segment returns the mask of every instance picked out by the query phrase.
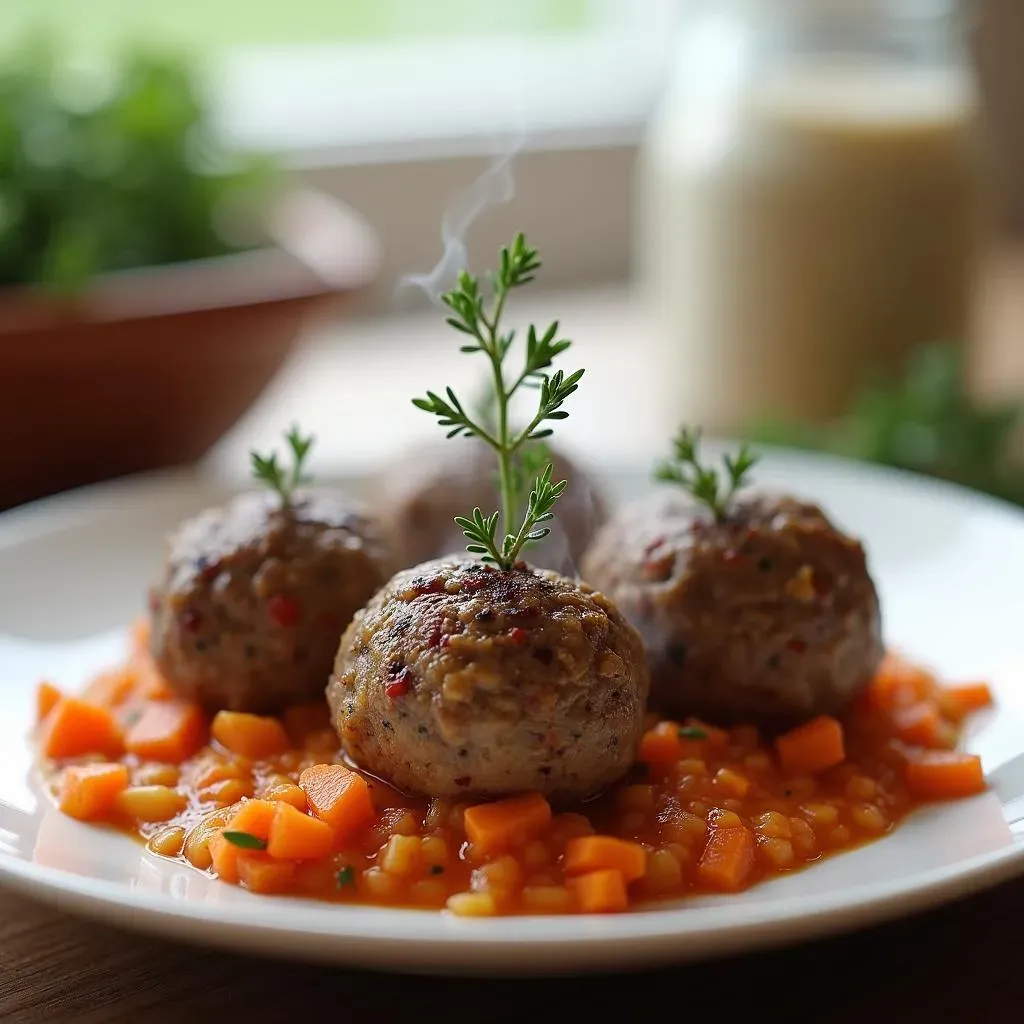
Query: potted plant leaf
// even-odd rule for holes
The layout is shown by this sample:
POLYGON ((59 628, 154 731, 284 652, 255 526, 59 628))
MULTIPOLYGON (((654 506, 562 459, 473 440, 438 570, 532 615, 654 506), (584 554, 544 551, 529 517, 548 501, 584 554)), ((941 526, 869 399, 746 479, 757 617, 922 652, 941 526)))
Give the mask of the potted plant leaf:
POLYGON ((0 488, 0 508, 105 477, 194 461, 234 424, 278 370, 311 314, 323 313, 372 281, 380 261, 375 238, 358 215, 324 194, 287 189, 268 160, 231 154, 218 138, 195 70, 175 57, 132 52, 101 76, 76 77, 52 45, 31 44, 0 68, 0 430, 10 441, 0 488))

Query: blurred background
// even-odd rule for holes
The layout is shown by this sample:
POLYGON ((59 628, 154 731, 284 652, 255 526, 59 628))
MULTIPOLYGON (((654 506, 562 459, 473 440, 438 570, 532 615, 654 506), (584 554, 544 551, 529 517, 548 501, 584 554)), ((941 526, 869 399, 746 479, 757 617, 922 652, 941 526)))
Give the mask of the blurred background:
POLYGON ((315 469, 358 473, 437 429, 407 399, 429 387, 476 385, 476 366, 459 354, 435 302, 461 260, 483 271, 519 229, 539 248, 546 264, 512 319, 562 321, 588 374, 560 438, 591 463, 649 465, 680 421, 703 424, 709 432, 815 448, 935 474, 1024 505, 1024 2, 1004 0, 179 0, 174 6, 123 0, 5 0, 0 30, 0 430, 7 439, 0 507, 131 472, 182 464, 243 480, 250 448, 270 446, 293 419, 318 435, 315 469))

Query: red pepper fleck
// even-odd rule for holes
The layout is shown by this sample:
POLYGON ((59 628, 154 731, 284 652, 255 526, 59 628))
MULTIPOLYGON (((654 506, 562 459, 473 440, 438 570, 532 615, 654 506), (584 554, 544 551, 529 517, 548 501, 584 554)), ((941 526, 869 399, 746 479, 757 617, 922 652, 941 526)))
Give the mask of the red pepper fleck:
POLYGON ((388 698, 395 699, 406 695, 411 687, 412 674, 409 668, 398 663, 394 663, 389 669, 388 678, 385 684, 385 693, 388 698))
POLYGON ((181 616, 181 625, 188 633, 197 633, 201 627, 202 621, 201 615, 193 609, 186 609, 181 616))
POLYGON ((811 581, 815 594, 820 598, 826 597, 833 590, 833 583, 830 577, 819 571, 813 572, 811 581))
POLYGON ((220 562, 216 562, 205 565, 201 572, 201 577, 204 582, 212 582, 220 574, 221 568, 220 562))
POLYGON ((472 776, 462 776, 454 779, 454 783, 458 786, 463 787, 469 786, 472 781, 472 776))
POLYGON ((658 536, 648 543, 643 550, 643 555, 645 559, 665 543, 665 536, 658 536))
POLYGON ((444 633, 440 638, 438 646, 442 648, 448 648, 450 641, 450 634, 444 633))
POLYGON ((509 632, 509 637, 512 642, 518 645, 526 644, 527 639, 527 635, 526 631, 519 627, 513 627, 509 632))
POLYGON ((807 649, 807 643, 797 639, 792 639, 787 644, 788 650, 798 654, 803 654, 807 649))
POLYGON ((300 615, 300 608, 298 603, 294 598, 281 594, 277 594, 270 597, 268 601, 268 612, 275 623, 282 628, 288 628, 293 626, 298 622, 300 615))
POLYGON ((646 560, 641 567, 641 572, 644 579, 654 582, 664 582, 670 578, 675 562, 675 554, 670 551, 657 558, 646 560))
POLYGON ((742 561, 744 557, 740 552, 730 549, 723 554, 722 559, 725 564, 734 564, 742 561))

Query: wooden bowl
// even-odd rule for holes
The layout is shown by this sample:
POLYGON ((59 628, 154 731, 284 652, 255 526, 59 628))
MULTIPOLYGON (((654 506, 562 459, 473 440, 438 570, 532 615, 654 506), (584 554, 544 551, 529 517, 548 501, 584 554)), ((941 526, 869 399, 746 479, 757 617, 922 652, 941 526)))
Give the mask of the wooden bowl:
POLYGON ((373 233, 354 212, 320 192, 290 192, 267 219, 268 246, 231 256, 99 276, 75 300, 59 299, 22 288, 0 290, 0 436, 6 453, 0 462, 0 508, 114 476, 188 463, 201 457, 245 412, 277 372, 311 317, 334 313, 374 279, 381 260, 373 233))

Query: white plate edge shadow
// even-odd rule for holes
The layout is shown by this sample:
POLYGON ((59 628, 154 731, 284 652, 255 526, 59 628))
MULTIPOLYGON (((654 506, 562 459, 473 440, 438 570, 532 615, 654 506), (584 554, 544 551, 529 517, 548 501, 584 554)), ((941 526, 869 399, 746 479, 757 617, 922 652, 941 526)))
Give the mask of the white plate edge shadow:
MULTIPOLYGON (((297 901, 250 897, 244 907, 210 906, 127 889, 123 883, 106 882, 18 860, 0 849, 0 880, 44 900, 148 932, 230 948, 371 967, 463 973, 544 973, 664 964, 798 940, 879 921, 945 901, 1024 872, 1024 847, 1017 839, 999 849, 914 875, 914 882, 874 883, 807 900, 801 897, 766 899, 735 913, 692 901, 684 909, 662 909, 600 919, 564 918, 463 921, 423 912, 313 907, 297 901)), ((212 480, 200 472, 173 470, 102 483, 0 515, 0 550, 78 523, 90 509, 101 519, 122 504, 191 488, 234 489, 231 482, 212 480)), ((994 499, 977 496, 942 482, 922 479, 900 472, 798 453, 775 452, 792 467, 781 475, 790 478, 795 470, 833 469, 888 486, 885 481, 956 504, 1010 518, 1024 538, 1024 514, 994 499)), ((758 888, 769 892, 774 882, 758 888)))

